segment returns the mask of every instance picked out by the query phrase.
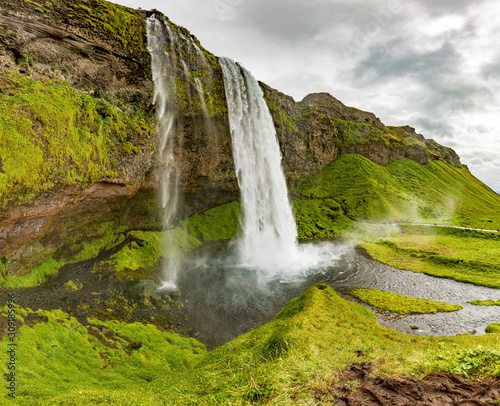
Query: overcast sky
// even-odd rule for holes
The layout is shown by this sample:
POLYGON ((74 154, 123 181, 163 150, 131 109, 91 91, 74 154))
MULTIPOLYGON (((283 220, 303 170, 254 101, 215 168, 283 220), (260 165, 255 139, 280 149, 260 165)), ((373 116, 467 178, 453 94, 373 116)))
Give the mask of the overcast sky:
POLYGON ((474 175, 500 193, 500 97, 500 23, 496 22, 500 13, 500 2, 496 0, 204 0, 118 0, 117 3, 136 8, 160 10, 174 22, 187 28, 200 40, 203 46, 218 56, 227 56, 241 63, 263 82, 299 100, 309 93, 327 91, 347 105, 373 112, 387 125, 411 125, 421 134, 455 150, 474 175))

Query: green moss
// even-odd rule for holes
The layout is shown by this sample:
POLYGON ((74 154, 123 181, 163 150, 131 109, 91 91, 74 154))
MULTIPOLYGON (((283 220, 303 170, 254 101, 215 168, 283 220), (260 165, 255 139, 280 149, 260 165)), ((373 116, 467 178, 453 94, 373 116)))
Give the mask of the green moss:
POLYGON ((193 250, 202 246, 202 243, 192 236, 179 228, 176 228, 171 230, 160 232, 134 231, 130 232, 130 235, 140 241, 140 245, 135 242, 129 244, 111 257, 110 262, 116 271, 132 271, 143 270, 152 274, 161 257, 168 258, 177 256, 181 253, 193 250))
POLYGON ((77 0, 40 0, 36 2, 28 0, 5 0, 2 5, 6 8, 12 8, 22 12, 38 12, 53 25, 66 21, 70 18, 73 26, 90 29, 108 41, 112 39, 122 46, 129 54, 146 51, 145 40, 145 26, 141 11, 126 7, 102 0, 81 1, 77 0))
POLYGON ((500 374, 500 353, 496 350, 479 345, 475 348, 459 350, 454 349, 438 356, 438 360, 434 363, 434 369, 440 371, 444 371, 449 373, 463 375, 469 378, 474 378, 479 377, 487 373, 494 375, 500 374))
POLYGON ((500 323, 498 322, 488 325, 485 329, 485 332, 488 333, 495 334, 500 333, 500 323))
POLYGON ((477 300, 469 301, 468 303, 475 305, 484 306, 500 306, 500 300, 495 301, 490 299, 491 300, 477 300))
MULTIPOLYGON (((499 373, 497 348, 500 342, 499 334, 455 337, 423 337, 406 335, 380 326, 372 313, 358 304, 343 300, 327 285, 321 284, 312 287, 284 307, 272 321, 243 335, 208 353, 200 343, 169 332, 161 332, 151 325, 135 323, 129 324, 114 321, 104 322, 93 319, 87 328, 62 311, 37 311, 38 316, 46 316, 48 321, 30 315, 31 311, 18 309, 18 357, 16 375, 19 383, 16 404, 41 406, 70 404, 99 405, 127 404, 134 405, 150 405, 165 404, 180 405, 200 404, 211 406, 259 403, 294 405, 299 400, 309 403, 317 402, 317 390, 330 385, 339 371, 359 360, 359 350, 364 354, 363 362, 372 362, 374 375, 422 375, 437 371, 447 371, 473 377, 485 377, 499 373)), ((0 371, 6 373, 8 341, 5 337, 0 346, 0 371)))
MULTIPOLYGON (((1 71, 0 86, 0 155, 2 166, 0 176, 0 199, 4 200, 16 194, 31 198, 38 193, 46 191, 58 184, 70 185, 92 183, 103 177, 116 175, 113 168, 113 163, 119 156, 117 146, 132 136, 147 140, 155 130, 141 114, 129 115, 121 112, 108 103, 77 92, 62 80, 49 80, 41 78, 34 80, 9 71, 1 71)), ((129 143, 134 151, 138 149, 129 143)))
POLYGON ((71 281, 66 282, 65 285, 68 289, 72 291, 76 291, 80 289, 81 289, 82 285, 81 283, 77 281, 77 283, 74 282, 70 280, 71 281))
POLYGON ((429 314, 439 312, 449 312, 459 310, 463 308, 461 305, 453 305, 442 302, 434 301, 426 299, 415 298, 388 292, 384 292, 374 289, 369 289, 359 288, 351 291, 350 294, 355 297, 368 304, 377 308, 400 314, 416 313, 421 314, 429 314))
POLYGON ((200 238, 205 241, 213 241, 228 240, 234 238, 238 233, 240 229, 240 225, 239 221, 241 210, 240 203, 235 201, 227 204, 221 205, 206 211, 200 214, 192 216, 184 223, 188 232, 197 238, 200 238))
MULTIPOLYGON (((286 132, 299 132, 296 124, 294 121, 284 110, 274 103, 273 103, 269 97, 265 97, 266 102, 270 111, 273 121, 275 125, 280 127, 286 132)), ((266 96, 267 93, 264 93, 264 96, 266 96)))

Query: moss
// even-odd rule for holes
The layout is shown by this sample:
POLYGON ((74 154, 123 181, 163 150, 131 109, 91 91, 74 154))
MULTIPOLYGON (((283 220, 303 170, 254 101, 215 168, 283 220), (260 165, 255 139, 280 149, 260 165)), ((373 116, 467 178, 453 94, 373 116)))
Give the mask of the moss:
POLYGON ((235 201, 227 204, 221 205, 206 211, 200 214, 192 216, 184 223, 188 232, 197 238, 207 241, 214 241, 229 240, 235 237, 238 233, 240 229, 240 225, 239 221, 241 210, 240 203, 235 201))
MULTIPOLYGON (((135 138, 140 141, 149 138, 155 130, 141 114, 128 115, 119 111, 111 104, 77 92, 64 81, 40 78, 34 80, 10 71, 2 71, 0 81, 0 156, 2 164, 2 170, 0 174, 0 199, 4 200, 16 194, 30 198, 59 184, 68 185, 87 184, 107 176, 115 176, 113 161, 117 160, 120 154, 117 146, 128 139, 135 138)), ((129 143, 132 151, 138 151, 138 147, 129 143)))
POLYGON ((468 303, 475 305, 482 306, 500 306, 500 300, 495 301, 490 299, 491 300, 477 300, 469 301, 468 303))
POLYGON ((30 273, 22 276, 16 276, 9 274, 4 274, 3 278, 0 282, 1 287, 7 289, 25 288, 38 285, 46 281, 47 277, 56 273, 65 262, 56 260, 52 257, 33 267, 30 273))
POLYGON ((193 250, 202 246, 202 243, 195 238, 179 228, 170 230, 161 232, 135 231, 131 231, 130 235, 139 241, 140 245, 135 242, 131 242, 117 253, 113 255, 109 261, 117 272, 125 271, 129 273, 131 271, 144 270, 147 272, 153 273, 161 257, 168 258, 177 256, 181 253, 193 250))
POLYGON ((70 280, 71 281, 66 282, 65 285, 68 289, 72 291, 76 291, 80 289, 81 289, 82 285, 81 283, 77 281, 76 283, 70 280))
POLYGON ((264 93, 264 97, 269 109, 274 122, 275 126, 281 127, 282 130, 286 132, 298 132, 298 128, 296 124, 286 111, 277 105, 268 97, 266 97, 267 93, 268 92, 264 93))
MULTIPOLYGON (((70 399, 76 397, 80 401, 73 401, 69 404, 140 404, 129 396, 134 393, 142 403, 145 399, 150 404, 158 403, 160 398, 143 392, 143 386, 159 380, 176 370, 184 370, 205 354, 206 350, 203 345, 192 339, 182 337, 171 332, 161 332, 153 326, 139 323, 103 322, 92 320, 91 325, 86 328, 75 319, 60 310, 52 311, 37 311, 35 315, 29 310, 18 308, 18 314, 26 320, 36 320, 25 323, 18 319, 18 333, 16 337, 17 353, 16 375, 18 384, 16 395, 18 404, 65 404, 70 399), (130 343, 139 343, 137 349, 131 349, 130 343), (96 391, 98 387, 105 392, 96 391)), ((10 342, 4 339, 0 346, 5 355, 10 342)), ((3 354, 1 372, 8 372, 3 354)))
POLYGON ((485 329, 486 334, 487 333, 496 334, 500 333, 500 323, 498 322, 488 325, 485 329))
POLYGON ((350 294, 360 300, 380 309, 400 314, 416 313, 421 314, 430 314, 438 312, 449 312, 459 310, 463 308, 461 305, 453 305, 442 302, 435 301, 410 297, 388 292, 384 292, 374 289, 363 289, 359 288, 351 291, 350 294))

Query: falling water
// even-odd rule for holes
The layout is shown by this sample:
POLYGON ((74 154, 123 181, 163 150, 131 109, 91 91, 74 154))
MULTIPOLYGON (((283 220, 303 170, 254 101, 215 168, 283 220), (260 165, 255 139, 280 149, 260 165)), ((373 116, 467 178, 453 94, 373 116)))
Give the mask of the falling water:
MULTIPOLYGON (((208 117, 203 91, 203 87, 200 79, 192 80, 191 70, 208 72, 212 71, 205 57, 191 37, 187 37, 176 27, 172 25, 165 18, 157 18, 153 15, 147 19, 147 44, 151 57, 152 72, 154 84, 154 97, 153 101, 156 107, 158 144, 157 149, 161 167, 160 188, 160 201, 163 212, 162 221, 162 230, 168 230, 174 227, 178 217, 180 202, 179 188, 181 180, 182 139, 181 116, 179 109, 180 103, 187 102, 189 109, 193 110, 193 103, 188 91, 187 100, 180 100, 179 87, 184 85, 184 89, 196 88, 204 116, 208 117)), ((163 289, 175 289, 178 275, 183 261, 179 254, 167 258, 164 263, 162 273, 163 289)), ((163 241, 162 252, 168 252, 167 242, 163 241)))
POLYGON ((299 255, 296 239, 297 235, 296 226, 288 196, 285 178, 281 163, 281 155, 272 118, 258 83, 252 75, 244 68, 228 58, 220 58, 219 62, 223 71, 233 148, 233 157, 242 200, 243 214, 242 235, 238 243, 240 258, 243 265, 264 270, 276 270, 296 261, 299 255))

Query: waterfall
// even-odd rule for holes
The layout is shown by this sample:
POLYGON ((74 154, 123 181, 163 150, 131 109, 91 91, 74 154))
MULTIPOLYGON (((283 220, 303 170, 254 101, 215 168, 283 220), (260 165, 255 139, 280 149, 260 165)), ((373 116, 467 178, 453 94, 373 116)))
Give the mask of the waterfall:
POLYGON ((297 234, 295 221, 287 194, 286 180, 281 165, 281 155, 272 118, 261 89, 258 83, 248 70, 228 58, 220 58, 219 62, 223 72, 232 140, 235 169, 240 190, 243 210, 242 234, 237 244, 242 265, 254 268, 268 270, 278 270, 291 264, 298 258, 297 234))
MULTIPOLYGON (((153 102, 156 107, 157 129, 157 149, 160 167, 160 179, 159 198, 162 210, 162 230, 172 229, 178 221, 181 200, 179 190, 181 181, 182 151, 183 117, 180 113, 180 105, 188 106, 193 115, 201 113, 194 108, 190 88, 197 90, 202 117, 208 117, 201 78, 195 77, 204 71, 209 77, 212 73, 209 64, 202 52, 191 37, 184 34, 182 30, 172 24, 165 18, 157 18, 153 15, 146 20, 147 36, 147 47, 151 57, 152 74, 154 85, 154 95, 153 102)), ((162 266, 162 289, 175 289, 177 277, 182 266, 183 258, 179 255, 175 255, 165 259, 162 266)), ((167 241, 162 241, 162 252, 168 252, 167 241)))

